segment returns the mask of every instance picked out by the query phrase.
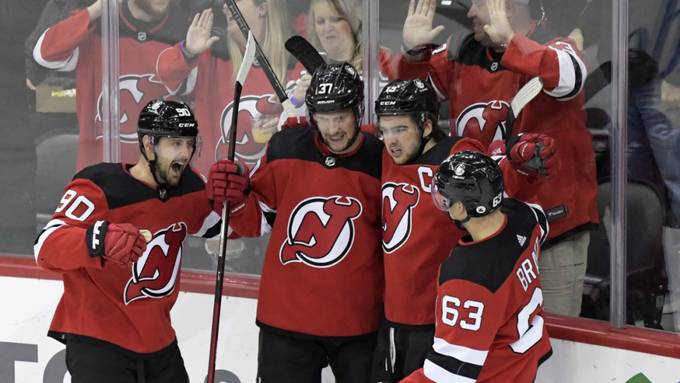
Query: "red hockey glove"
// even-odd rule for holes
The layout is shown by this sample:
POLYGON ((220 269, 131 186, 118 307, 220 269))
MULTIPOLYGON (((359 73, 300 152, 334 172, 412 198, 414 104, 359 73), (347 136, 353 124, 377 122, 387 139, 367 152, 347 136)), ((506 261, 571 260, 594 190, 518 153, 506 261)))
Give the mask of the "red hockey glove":
POLYGON ((249 184, 248 171, 247 167, 228 160, 222 160, 213 164, 210 169, 207 186, 208 197, 212 204, 213 208, 218 214, 222 214, 222 208, 225 201, 229 201, 231 211, 240 209, 244 203, 247 194, 249 190, 249 184))
POLYGON ((89 254, 94 257, 100 256, 107 260, 124 266, 131 264, 138 260, 143 254, 146 248, 146 240, 143 234, 133 225, 125 223, 117 224, 107 222, 109 221, 100 220, 91 225, 86 232, 86 243, 88 247, 89 254))
POLYGON ((559 158, 555 156, 556 150, 553 139, 545 134, 531 133, 527 133, 511 137, 508 141, 507 155, 510 162, 517 170, 530 174, 538 174, 545 175, 557 173, 559 166, 559 158))

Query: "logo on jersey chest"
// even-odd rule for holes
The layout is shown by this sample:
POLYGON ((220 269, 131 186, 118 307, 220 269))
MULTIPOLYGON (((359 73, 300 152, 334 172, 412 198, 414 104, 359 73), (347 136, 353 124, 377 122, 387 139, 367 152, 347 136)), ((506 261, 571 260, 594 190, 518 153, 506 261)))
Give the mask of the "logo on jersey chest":
POLYGON ((360 201, 352 197, 333 196, 329 197, 314 197, 306 199, 297 205, 290 216, 287 228, 287 237, 280 249, 279 255, 282 265, 297 262, 301 262, 309 266, 317 268, 326 268, 336 265, 345 258, 354 243, 356 232, 354 221, 361 215, 363 209, 360 201))
POLYGON ((489 145, 492 141, 502 139, 506 136, 505 125, 505 120, 508 114, 509 109, 509 105, 506 101, 500 100, 496 100, 488 102, 472 104, 464 109, 460 114, 456 120, 455 127, 457 135, 477 139, 485 145, 489 145))
MULTIPOLYGON (((141 75, 131 74, 129 75, 120 76, 119 84, 120 104, 120 138, 122 143, 135 144, 138 142, 137 129, 137 117, 140 111, 147 102, 155 98, 160 98, 167 95, 167 90, 160 81, 156 79, 154 74, 145 74, 141 75)), ((103 115, 103 97, 100 91, 97 102, 97 111, 96 122, 101 124, 103 115)), ((96 138, 101 138, 102 132, 98 130, 96 138)))
POLYGON ((382 206, 383 222, 382 227, 383 231, 382 240, 382 244, 383 250, 387 253, 393 252, 402 246, 409 238, 412 230, 413 210, 418 205, 420 192, 416 186, 405 183, 391 183, 385 183, 382 187, 382 206))
MULTIPOLYGON (((277 119, 277 123, 283 108, 275 100, 271 94, 251 95, 241 97, 239 105, 238 126, 236 140, 236 156, 249 165, 253 165, 263 156, 266 149, 266 145, 273 133, 272 129, 261 129, 262 122, 277 119)), ((228 140, 233 110, 233 102, 230 102, 223 111, 220 120, 221 136, 215 148, 215 160, 226 158, 228 146, 228 140)))
POLYGON ((132 276, 124 289, 124 301, 126 305, 138 299, 155 298, 162 298, 171 294, 175 287, 179 273, 182 251, 182 242, 187 234, 187 225, 182 222, 170 226, 155 233, 151 241, 147 243, 146 251, 132 267, 132 276))

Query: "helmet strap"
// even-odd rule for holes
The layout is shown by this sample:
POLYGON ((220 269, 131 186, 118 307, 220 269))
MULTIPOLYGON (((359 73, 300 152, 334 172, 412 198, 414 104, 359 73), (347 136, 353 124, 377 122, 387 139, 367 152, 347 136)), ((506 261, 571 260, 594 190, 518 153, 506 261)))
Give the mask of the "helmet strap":
POLYGON ((472 217, 468 214, 465 218, 461 220, 457 220, 453 219, 453 221, 458 228, 462 230, 467 230, 464 228, 464 224, 468 222, 471 218, 472 217))

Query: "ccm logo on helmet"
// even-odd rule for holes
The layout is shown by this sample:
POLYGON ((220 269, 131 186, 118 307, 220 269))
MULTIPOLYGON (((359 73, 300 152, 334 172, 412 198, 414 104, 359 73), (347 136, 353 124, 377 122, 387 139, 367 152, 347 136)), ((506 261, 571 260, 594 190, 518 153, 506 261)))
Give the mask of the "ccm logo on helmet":
POLYGON ((309 266, 317 268, 325 268, 333 266, 342 261, 352 247, 355 237, 355 226, 354 222, 361 214, 363 209, 360 201, 352 197, 336 196, 329 197, 313 197, 300 202, 295 208, 290 216, 287 228, 287 237, 280 249, 279 255, 281 263, 285 265, 292 263, 301 262, 309 266))

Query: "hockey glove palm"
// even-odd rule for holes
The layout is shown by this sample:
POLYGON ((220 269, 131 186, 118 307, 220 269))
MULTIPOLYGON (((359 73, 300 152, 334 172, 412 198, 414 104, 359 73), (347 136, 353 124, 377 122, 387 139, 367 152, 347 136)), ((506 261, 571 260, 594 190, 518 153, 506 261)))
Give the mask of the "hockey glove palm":
POLYGON ((207 186, 208 197, 212 204, 213 209, 220 215, 224 204, 227 200, 230 204, 230 210, 233 211, 240 209, 245 202, 246 196, 249 190, 249 180, 247 167, 238 164, 233 161, 227 160, 222 160, 215 163, 211 166, 207 186))
POLYGON ((86 235, 86 242, 90 256, 100 256, 107 260, 124 266, 136 262, 143 254, 146 248, 146 240, 143 234, 133 225, 125 223, 117 224, 107 222, 109 221, 100 220, 91 225, 88 229, 86 235))
POLYGON ((532 133, 527 133, 516 136, 512 136, 508 141, 508 151, 507 156, 511 164, 519 171, 528 174, 534 174, 547 175, 556 173, 559 168, 559 157, 555 155, 556 151, 553 138, 544 134, 532 133))

